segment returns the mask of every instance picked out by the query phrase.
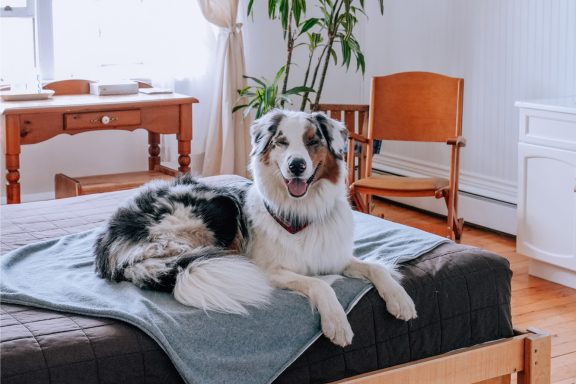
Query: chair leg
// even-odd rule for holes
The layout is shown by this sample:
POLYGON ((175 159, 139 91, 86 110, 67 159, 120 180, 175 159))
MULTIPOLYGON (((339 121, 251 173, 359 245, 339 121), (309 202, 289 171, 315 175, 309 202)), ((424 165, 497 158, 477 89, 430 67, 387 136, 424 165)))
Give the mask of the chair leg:
POLYGON ((454 225, 454 212, 450 205, 451 201, 450 200, 450 196, 449 192, 445 192, 443 196, 446 204, 447 210, 447 233, 446 237, 450 238, 451 240, 455 240, 454 225))
POLYGON ((361 196, 355 191, 354 186, 350 186, 350 197, 357 210, 363 213, 369 213, 369 207, 366 207, 361 196))
MULTIPOLYGON (((367 194, 362 197, 363 203, 367 210, 367 212, 365 213, 372 214, 373 211, 375 206, 375 205, 371 195, 370 195, 367 194)), ((383 219, 383 213, 381 216, 382 216, 383 219)))
POLYGON ((450 198, 450 193, 448 192, 444 194, 445 202, 448 210, 447 219, 447 223, 448 237, 457 242, 459 242, 461 238, 463 232, 464 222, 464 218, 458 218, 457 213, 456 207, 451 207, 450 198))
POLYGON ((464 219, 462 218, 456 218, 455 216, 454 221, 454 232, 455 240, 459 242, 461 238, 463 231, 464 223, 464 219))

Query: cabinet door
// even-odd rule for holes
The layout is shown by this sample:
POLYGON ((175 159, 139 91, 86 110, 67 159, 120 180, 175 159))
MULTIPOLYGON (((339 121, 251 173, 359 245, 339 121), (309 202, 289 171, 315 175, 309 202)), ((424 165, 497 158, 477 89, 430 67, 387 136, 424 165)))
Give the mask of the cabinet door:
POLYGON ((531 257, 572 270, 576 269, 576 152, 554 149, 534 145, 519 143, 519 160, 520 175, 519 179, 518 222, 518 251, 531 257))

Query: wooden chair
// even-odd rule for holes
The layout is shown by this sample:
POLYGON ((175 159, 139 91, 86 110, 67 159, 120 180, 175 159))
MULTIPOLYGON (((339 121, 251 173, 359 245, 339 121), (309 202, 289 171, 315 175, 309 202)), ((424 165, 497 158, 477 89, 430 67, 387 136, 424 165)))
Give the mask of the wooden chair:
POLYGON ((461 135, 462 123, 463 79, 425 72, 407 72, 372 78, 372 85, 366 151, 366 175, 350 185, 351 196, 358 209, 366 213, 370 212, 369 196, 392 196, 413 197, 432 196, 436 198, 444 198, 447 206, 447 224, 448 236, 458 241, 462 234, 464 220, 457 215, 460 147, 465 146, 465 140, 461 135), (373 140, 388 140, 430 142, 445 142, 451 146, 451 159, 448 179, 432 177, 413 177, 372 175, 373 140))

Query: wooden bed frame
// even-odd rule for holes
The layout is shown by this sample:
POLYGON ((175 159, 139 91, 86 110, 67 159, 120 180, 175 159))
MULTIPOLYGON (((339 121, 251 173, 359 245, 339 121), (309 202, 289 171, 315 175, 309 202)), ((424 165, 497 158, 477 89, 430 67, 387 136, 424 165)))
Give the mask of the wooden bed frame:
MULTIPOLYGON (((510 384, 513 374, 517 374, 517 384, 549 384, 551 379, 551 337, 541 330, 531 329, 525 332, 515 331, 516 336, 467 348, 461 349, 444 354, 344 379, 333 383, 362 384, 464 384, 470 383, 493 384, 510 384)), ((325 112, 332 118, 344 122, 349 131, 349 138, 347 156, 349 184, 366 175, 366 146, 362 144, 360 152, 355 151, 355 142, 366 143, 364 136, 367 131, 369 105, 337 104, 319 104, 318 110, 325 112)), ((365 200, 364 204, 371 204, 365 200)))
POLYGON ((444 354, 364 374, 338 381, 333 384, 432 384, 466 384, 470 383, 493 384, 511 384, 512 375, 517 373, 517 384, 549 384, 551 379, 551 336, 539 330, 532 330, 522 333, 518 331, 516 336, 454 351, 444 354))

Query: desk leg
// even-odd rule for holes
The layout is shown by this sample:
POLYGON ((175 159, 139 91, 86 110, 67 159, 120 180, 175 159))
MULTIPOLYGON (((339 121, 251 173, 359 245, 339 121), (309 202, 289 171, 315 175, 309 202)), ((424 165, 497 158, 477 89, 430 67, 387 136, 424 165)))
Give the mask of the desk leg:
POLYGON ((192 104, 182 104, 180 107, 180 122, 179 133, 177 134, 179 158, 178 157, 179 170, 182 174, 190 172, 190 165, 191 161, 190 156, 191 151, 192 129, 192 104))
POLYGON ((20 203, 20 185, 19 181, 20 177, 19 168, 19 155, 6 155, 5 157, 7 173, 6 172, 7 187, 7 204, 16 204, 20 203))
POLYGON ((189 172, 190 168, 189 166, 191 162, 190 156, 191 148, 191 142, 188 140, 178 140, 178 146, 179 156, 178 160, 179 166, 179 172, 184 173, 182 174, 189 172))
POLYGON ((148 150, 149 156, 149 170, 151 171, 158 170, 160 166, 160 145, 159 147, 160 141, 160 133, 148 132, 148 140, 149 146, 148 150))
POLYGON ((19 184, 20 174, 19 169, 20 165, 19 161, 20 153, 20 136, 19 117, 8 115, 6 118, 6 142, 5 153, 6 175, 7 184, 6 187, 8 204, 17 204, 21 202, 20 197, 20 182, 19 184))

